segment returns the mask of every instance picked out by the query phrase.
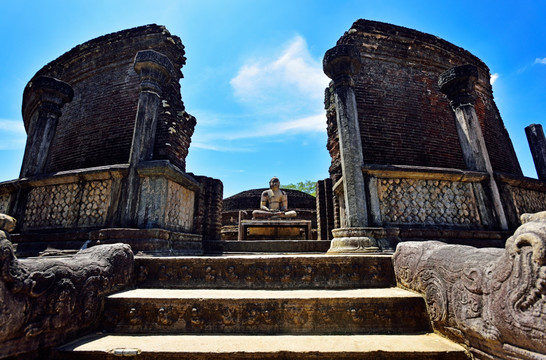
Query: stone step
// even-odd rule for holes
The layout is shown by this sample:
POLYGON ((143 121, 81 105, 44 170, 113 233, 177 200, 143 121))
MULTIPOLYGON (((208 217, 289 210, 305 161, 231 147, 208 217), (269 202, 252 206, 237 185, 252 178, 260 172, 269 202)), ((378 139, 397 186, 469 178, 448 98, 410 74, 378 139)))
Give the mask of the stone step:
POLYGON ((421 296, 399 288, 328 290, 257 290, 197 289, 138 289, 121 292, 108 297, 105 304, 105 314, 103 323, 105 330, 125 333, 176 333, 277 334, 384 334, 421 333, 431 330, 426 312, 424 300, 421 296))
POLYGON ((328 255, 324 254, 272 255, 264 254, 260 255, 243 255, 188 257, 148 257, 136 256, 135 267, 138 288, 221 288, 272 289, 316 289, 320 288, 333 289, 381 287, 391 287, 395 285, 395 280, 391 255, 328 255))
POLYGON ((220 240, 216 241, 204 241, 203 246, 205 253, 210 254, 237 253, 317 253, 326 253, 330 246, 330 240, 220 240))
POLYGON ((214 360, 257 359, 298 359, 302 360, 321 359, 343 359, 378 360, 383 359, 458 360, 469 359, 462 347, 435 334, 405 335, 344 335, 317 336, 301 335, 289 336, 285 335, 275 336, 211 335, 123 335, 101 334, 84 338, 60 348, 56 357, 60 359, 89 360, 115 360, 124 354, 142 360, 175 359, 214 360))

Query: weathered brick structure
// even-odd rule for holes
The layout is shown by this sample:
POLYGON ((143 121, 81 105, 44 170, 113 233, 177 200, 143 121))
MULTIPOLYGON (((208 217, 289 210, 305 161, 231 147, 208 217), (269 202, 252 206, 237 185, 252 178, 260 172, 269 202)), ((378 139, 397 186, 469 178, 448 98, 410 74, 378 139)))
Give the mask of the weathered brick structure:
POLYGON ((23 98, 23 117, 27 131, 31 125, 33 112, 36 104, 32 100, 35 80, 42 76, 59 79, 71 86, 74 91, 74 98, 63 107, 57 130, 51 144, 51 150, 44 172, 48 173, 128 162, 138 102, 140 81, 139 76, 133 68, 134 59, 137 52, 143 50, 153 50, 165 55, 173 65, 172 77, 165 86, 162 96, 152 160, 167 160, 185 172, 185 161, 196 121, 194 117, 186 112, 181 98, 179 80, 182 76, 181 69, 186 62, 184 47, 178 37, 170 34, 164 27, 156 25, 148 25, 102 36, 77 46, 39 70, 27 86, 23 98))
MULTIPOLYGON (((519 217, 522 213, 540 211, 546 207, 546 186, 544 182, 523 177, 514 149, 493 99, 489 69, 483 62, 467 51, 435 36, 389 24, 359 19, 324 56, 324 71, 333 80, 325 93, 325 106, 327 111, 328 139, 327 147, 331 156, 330 176, 333 182, 336 227, 353 230, 338 235, 345 239, 356 236, 365 242, 376 236, 386 249, 401 239, 443 238, 450 241, 486 245, 501 245, 507 229, 514 229, 520 224, 519 217)), ((376 249, 373 243, 358 246, 376 249)))
MULTIPOLYGON (((402 165, 464 169, 466 168, 460 146, 453 112, 448 101, 437 85, 440 74, 452 67, 465 64, 472 64, 478 68, 476 108, 494 170, 518 176, 522 175, 513 147, 493 99, 489 69, 483 62, 467 51, 435 36, 389 24, 359 19, 338 41, 338 45, 351 44, 359 48, 361 67, 359 73, 354 76, 354 91, 356 97, 364 161, 365 164, 402 165)), ((335 139, 332 133, 336 127, 332 95, 326 97, 328 116, 328 126, 331 134, 328 146, 333 158, 331 173, 335 181, 340 177, 340 170, 336 163, 337 157, 335 139)))
POLYGON ((170 34, 163 26, 148 25, 103 36, 79 45, 42 68, 29 82, 24 91, 22 113, 28 137, 20 179, 0 184, 0 210, 16 217, 19 221, 13 241, 26 244, 17 249, 42 250, 46 247, 79 247, 85 242, 127 241, 135 251, 157 252, 202 253, 202 238, 218 239, 223 186, 219 180, 189 175, 185 171, 185 161, 196 122, 195 118, 185 111, 180 92, 181 67, 185 64, 184 47, 179 38, 170 34), (40 237, 45 230, 49 234, 40 237), (61 235, 72 232, 71 236, 61 235))

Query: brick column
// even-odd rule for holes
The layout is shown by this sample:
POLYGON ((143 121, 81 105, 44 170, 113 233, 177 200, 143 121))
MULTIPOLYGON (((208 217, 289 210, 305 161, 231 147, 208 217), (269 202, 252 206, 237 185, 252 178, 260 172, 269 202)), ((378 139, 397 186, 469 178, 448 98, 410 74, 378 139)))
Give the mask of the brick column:
POLYGON ((25 91, 25 102, 23 105, 23 113, 26 113, 28 109, 34 109, 26 116, 30 116, 27 131, 28 135, 25 150, 23 162, 20 174, 21 178, 40 174, 44 173, 51 143, 55 134, 56 129, 59 118, 62 114, 61 110, 64 105, 72 100, 74 93, 72 87, 66 83, 51 77, 39 77, 30 82, 25 91))
POLYGON ((498 187, 495 181, 493 171, 477 114, 474 106, 476 98, 475 87, 478 77, 478 71, 475 66, 468 64, 449 69, 440 75, 438 83, 441 91, 446 94, 450 102, 452 108, 456 115, 458 135, 467 169, 485 172, 489 173, 489 185, 491 192, 492 204, 495 210, 496 216, 501 229, 508 229, 507 219, 502 204, 498 187))
POLYGON ((333 238, 329 252, 372 252, 379 251, 375 239, 366 236, 364 228, 368 226, 368 219, 364 179, 362 171, 363 157, 355 95, 353 89, 354 84, 352 76, 357 73, 360 67, 360 57, 357 48, 352 45, 339 45, 326 52, 323 62, 324 73, 333 80, 337 118, 344 194, 345 220, 341 228, 332 230, 333 238))
POLYGON ((122 208, 122 226, 136 226, 136 206, 139 188, 139 178, 136 169, 137 165, 143 161, 152 160, 157 122, 163 89, 171 80, 174 74, 174 67, 169 59, 161 53, 151 50, 145 50, 137 53, 135 57, 134 68, 140 77, 140 91, 129 161, 130 166, 128 173, 122 208))
POLYGON ((316 184, 316 199, 317 221, 317 233, 318 240, 332 240, 331 231, 334 227, 334 203, 333 205, 334 197, 332 187, 332 180, 328 178, 324 180, 319 180, 316 184))
POLYGON ((525 130, 528 141, 535 166, 538 177, 541 181, 546 181, 546 141, 542 126, 543 125, 537 124, 531 124, 525 128, 525 130))

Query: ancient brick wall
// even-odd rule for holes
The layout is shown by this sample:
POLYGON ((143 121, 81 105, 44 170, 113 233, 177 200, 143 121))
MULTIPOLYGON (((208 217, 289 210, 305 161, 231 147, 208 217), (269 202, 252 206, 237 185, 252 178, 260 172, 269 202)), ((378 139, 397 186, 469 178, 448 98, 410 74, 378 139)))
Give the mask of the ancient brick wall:
POLYGON ((221 219, 223 192, 223 183, 219 180, 204 176, 194 176, 196 180, 200 183, 200 188, 195 203, 195 209, 194 232, 197 233, 202 234, 204 240, 219 240, 221 236, 221 219))
MULTIPOLYGON (((353 44, 359 47, 362 65, 359 73, 355 78, 355 89, 365 164, 404 165, 464 169, 465 165, 457 134, 455 117, 447 99, 440 91, 437 84, 439 75, 451 67, 466 64, 473 64, 479 69, 476 108, 494 171, 522 175, 513 147, 493 99, 488 67, 476 57, 463 49, 436 37, 413 30, 388 24, 358 19, 351 29, 340 38, 337 44, 353 44)), ((332 157, 331 176, 335 182, 340 175, 335 116, 330 91, 326 95, 329 140, 327 145, 332 157)))
MULTIPOLYGON (((169 160, 185 172, 185 159, 195 124, 195 118, 185 112, 181 98, 179 80, 182 76, 180 69, 185 64, 184 47, 179 38, 170 34, 164 27, 156 25, 148 25, 103 36, 87 42, 74 48, 38 71, 33 80, 39 76, 47 76, 59 79, 71 85, 74 90, 74 100, 63 107, 54 139, 50 147, 49 159, 46 165, 45 173, 128 162, 139 95, 139 78, 132 65, 136 54, 140 50, 152 49, 166 55, 174 65, 176 74, 165 88, 162 97, 162 110, 159 114, 153 160, 169 160)), ((33 111, 24 100, 32 89, 32 79, 26 87, 23 103, 23 118, 28 132, 33 111)))
POLYGON ((332 239, 331 229, 335 228, 334 223, 334 197, 332 189, 332 180, 328 177, 327 179, 318 181, 316 185, 316 201, 317 223, 317 231, 318 239, 323 240, 332 239))

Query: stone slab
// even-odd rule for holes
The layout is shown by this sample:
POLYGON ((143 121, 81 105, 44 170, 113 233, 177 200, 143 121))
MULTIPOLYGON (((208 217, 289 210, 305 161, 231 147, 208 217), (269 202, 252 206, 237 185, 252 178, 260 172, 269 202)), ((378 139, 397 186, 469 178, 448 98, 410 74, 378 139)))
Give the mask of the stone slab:
POLYGON ((300 254, 285 255, 277 254, 254 255, 195 256, 187 257, 159 257, 137 256, 135 262, 135 270, 138 286, 148 288, 198 288, 267 289, 315 289, 319 288, 332 289, 387 287, 395 286, 394 274, 392 264, 392 255, 350 255, 300 254))
POLYGON ((204 241, 203 244, 205 253, 212 254, 239 253, 298 253, 302 252, 313 253, 326 253, 330 246, 330 240, 289 240, 286 239, 282 240, 240 240, 204 241))
POLYGON ((238 240, 246 240, 250 237, 257 236, 262 236, 268 239, 278 239, 280 235, 281 237, 295 234, 295 236, 299 236, 300 229, 304 230, 305 234, 304 239, 311 240, 312 233, 311 232, 311 220, 240 220, 239 227, 238 240))
POLYGON ((469 359, 462 347, 446 339, 434 334, 416 335, 364 335, 334 336, 282 335, 276 336, 178 335, 121 335, 101 334, 82 339, 62 347, 58 355, 60 359, 102 359, 110 360, 119 359, 113 354, 124 350, 138 352, 138 359, 233 359, 394 359, 413 359, 430 360, 434 359, 453 360, 469 359))
POLYGON ((431 330, 423 297, 399 288, 375 289, 324 290, 243 290, 223 289, 219 290, 207 289, 139 289, 122 292, 108 297, 105 304, 104 328, 108 331, 127 333, 169 333, 282 334, 408 334, 423 333, 431 330))

